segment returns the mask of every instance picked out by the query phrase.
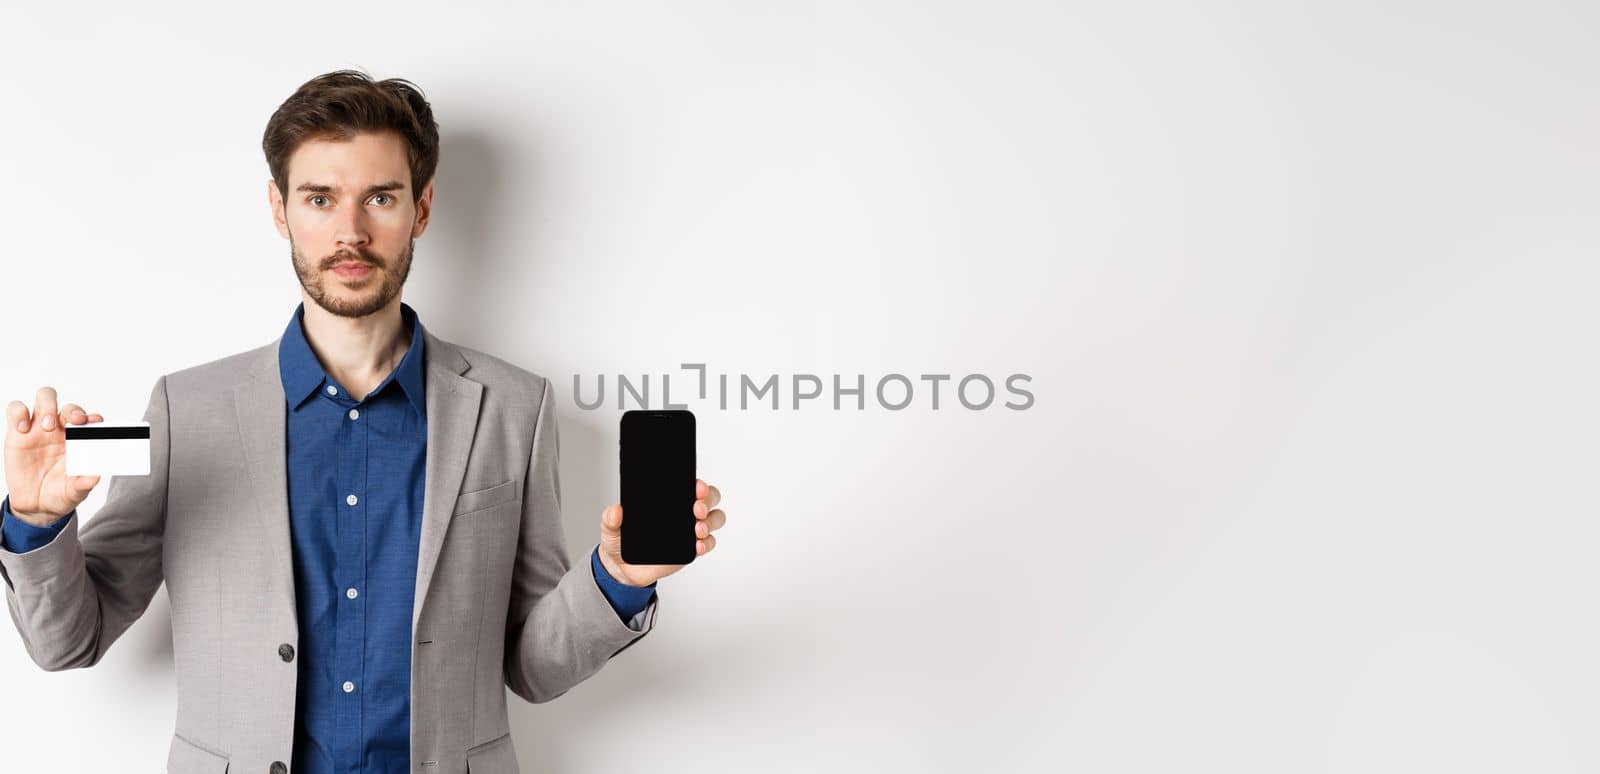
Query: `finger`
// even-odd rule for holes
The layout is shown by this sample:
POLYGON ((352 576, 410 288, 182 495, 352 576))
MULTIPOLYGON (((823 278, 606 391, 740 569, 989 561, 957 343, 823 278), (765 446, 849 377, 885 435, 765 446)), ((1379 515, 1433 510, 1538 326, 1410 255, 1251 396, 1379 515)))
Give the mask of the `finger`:
POLYGON ((621 536, 620 529, 622 513, 622 506, 618 503, 613 503, 605 508, 602 513, 601 535, 599 542, 599 550, 603 558, 610 558, 616 565, 624 564, 621 559, 621 536))
POLYGON ((26 433, 28 429, 30 416, 27 406, 20 401, 14 400, 7 404, 6 413, 6 423, 8 428, 15 428, 18 433, 26 433))
POLYGON ((708 493, 701 498, 706 500, 708 509, 716 507, 721 501, 720 491, 715 486, 707 484, 708 493))
POLYGON ((63 406, 60 410, 60 416, 63 422, 70 424, 81 424, 88 421, 88 414, 80 407, 72 402, 63 406))
POLYGON ((720 509, 714 511, 707 517, 697 522, 695 526, 696 536, 702 538, 709 536, 715 530, 719 528, 725 520, 725 513, 720 509))
POLYGON ((97 422, 102 422, 105 420, 101 414, 96 413, 94 414, 89 414, 88 421, 92 423, 97 422))
POLYGON ((44 386, 37 391, 34 412, 34 416, 45 431, 51 431, 55 429, 57 410, 57 397, 56 392, 52 387, 44 386))
POLYGON ((715 547, 716 539, 714 536, 708 536, 704 538, 696 541, 696 549, 697 555, 703 555, 708 553, 715 547))
POLYGON ((91 476, 76 476, 70 477, 70 484, 77 492, 82 493, 87 492, 99 483, 100 479, 99 475, 91 476))

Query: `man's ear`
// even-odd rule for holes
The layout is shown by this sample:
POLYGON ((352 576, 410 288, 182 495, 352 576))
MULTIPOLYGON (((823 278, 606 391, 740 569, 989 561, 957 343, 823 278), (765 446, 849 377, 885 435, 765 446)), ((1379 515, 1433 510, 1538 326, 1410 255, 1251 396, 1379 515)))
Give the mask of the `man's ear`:
POLYGON ((431 214, 431 202, 434 191, 434 179, 429 179, 416 203, 417 216, 415 221, 412 235, 413 239, 422 235, 428 225, 431 214))
POLYGON ((267 183, 269 202, 275 226, 280 235, 286 239, 291 237, 287 226, 285 209, 281 193, 275 180, 269 179, 267 183))

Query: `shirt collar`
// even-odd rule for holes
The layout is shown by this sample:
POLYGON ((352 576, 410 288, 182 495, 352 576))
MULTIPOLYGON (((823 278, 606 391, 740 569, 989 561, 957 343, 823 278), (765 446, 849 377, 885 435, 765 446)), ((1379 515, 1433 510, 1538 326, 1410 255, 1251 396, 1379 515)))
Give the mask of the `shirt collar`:
MULTIPOLYGON (((279 351, 280 375, 287 402, 291 409, 297 408, 326 382, 333 382, 310 347, 303 330, 304 302, 297 306, 280 342, 279 351)), ((413 308, 403 302, 400 306, 403 324, 412 328, 410 346, 401 361, 373 394, 385 388, 390 381, 396 381, 419 417, 426 417, 423 370, 424 346, 422 327, 413 308)))

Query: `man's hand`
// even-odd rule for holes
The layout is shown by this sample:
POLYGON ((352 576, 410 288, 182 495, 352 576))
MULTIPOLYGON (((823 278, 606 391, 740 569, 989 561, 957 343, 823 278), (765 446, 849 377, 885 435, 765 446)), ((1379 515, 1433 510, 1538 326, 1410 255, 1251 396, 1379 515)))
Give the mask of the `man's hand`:
MULTIPOLYGON (((623 514, 620 503, 614 503, 603 510, 599 556, 602 564, 614 579, 626 585, 644 587, 678 571, 686 565, 636 565, 623 562, 621 552, 621 526, 623 514)), ((717 540, 711 533, 725 525, 727 516, 722 509, 712 509, 720 503, 720 491, 715 487, 697 478, 696 483, 696 499, 693 505, 693 511, 696 518, 696 557, 702 556, 714 549, 717 540)))
POLYGON ((65 472, 65 425, 101 422, 104 418, 98 413, 90 414, 72 402, 57 410, 57 392, 47 385, 38 390, 33 411, 20 401, 11 401, 6 408, 4 452, 5 474, 12 512, 18 519, 35 526, 45 526, 67 515, 86 499, 91 490, 100 480, 100 476, 68 476, 65 472))

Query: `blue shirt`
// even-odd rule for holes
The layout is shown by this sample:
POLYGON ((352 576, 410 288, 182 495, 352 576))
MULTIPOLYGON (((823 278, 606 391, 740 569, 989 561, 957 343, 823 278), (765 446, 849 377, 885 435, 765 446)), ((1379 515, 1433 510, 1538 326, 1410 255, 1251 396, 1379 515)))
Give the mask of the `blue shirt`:
MULTIPOLYGON (((400 362, 372 392, 357 401, 323 369, 303 334, 303 304, 297 307, 279 344, 279 365, 286 403, 288 499, 299 632, 297 701, 292 771, 308 774, 409 771, 411 624, 424 491, 427 424, 426 419, 424 338, 414 310, 402 302, 401 315, 411 345, 400 362)), ((51 542, 73 514, 40 528, 11 517, 8 497, 0 503, 0 547, 21 553, 51 542)), ((655 586, 638 588, 615 582, 599 563, 597 546, 589 561, 598 586, 624 622, 647 607, 655 586)))

